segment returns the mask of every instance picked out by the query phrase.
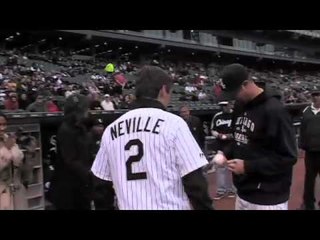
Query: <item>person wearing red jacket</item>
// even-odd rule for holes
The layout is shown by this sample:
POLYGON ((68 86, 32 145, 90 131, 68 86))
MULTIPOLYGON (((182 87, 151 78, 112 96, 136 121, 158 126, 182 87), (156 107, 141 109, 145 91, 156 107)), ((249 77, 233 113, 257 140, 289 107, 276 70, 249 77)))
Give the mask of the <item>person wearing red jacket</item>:
POLYGON ((15 93, 11 93, 9 96, 9 98, 4 102, 5 110, 7 110, 14 111, 19 109, 19 104, 17 100, 17 97, 15 93))
POLYGON ((52 97, 51 99, 50 97, 47 103, 47 108, 48 112, 60 112, 60 110, 56 104, 52 101, 52 97))
POLYGON ((222 92, 222 91, 221 87, 217 84, 216 83, 213 89, 213 91, 216 97, 220 97, 220 96, 222 92))

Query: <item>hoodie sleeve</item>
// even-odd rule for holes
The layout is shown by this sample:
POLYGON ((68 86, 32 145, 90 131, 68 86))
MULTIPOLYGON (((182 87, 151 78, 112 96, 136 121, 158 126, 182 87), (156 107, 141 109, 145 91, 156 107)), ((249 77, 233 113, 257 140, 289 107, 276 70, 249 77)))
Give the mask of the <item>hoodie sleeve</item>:
POLYGON ((182 178, 183 185, 186 193, 194 210, 214 210, 212 201, 208 193, 208 186, 207 181, 203 175, 202 168, 200 168, 186 175, 182 178))
POLYGON ((270 149, 266 150, 264 154, 262 154, 260 158, 255 161, 245 161, 245 172, 249 174, 253 173, 268 176, 278 175, 286 171, 296 163, 297 159, 297 151, 296 140, 293 127, 292 122, 289 115, 283 106, 275 102, 271 102, 273 103, 266 107, 268 122, 266 133, 266 137, 270 143, 270 149))
POLYGON ((233 154, 235 141, 232 139, 229 144, 228 144, 224 147, 222 151, 225 156, 228 160, 233 159, 233 154))
POLYGON ((105 181, 95 176, 93 176, 93 188, 94 186, 93 196, 95 204, 96 210, 115 210, 114 204, 115 202, 115 192, 113 187, 113 183, 110 181, 105 181))

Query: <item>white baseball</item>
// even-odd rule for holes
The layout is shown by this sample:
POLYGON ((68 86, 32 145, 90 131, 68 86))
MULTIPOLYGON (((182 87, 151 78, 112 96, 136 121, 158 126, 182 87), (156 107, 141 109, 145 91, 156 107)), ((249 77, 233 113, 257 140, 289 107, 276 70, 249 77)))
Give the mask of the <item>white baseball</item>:
POLYGON ((222 139, 225 139, 223 140, 227 139, 227 136, 226 135, 222 135, 222 139))
POLYGON ((227 161, 227 160, 223 154, 218 154, 220 153, 216 154, 214 158, 213 159, 213 160, 216 164, 221 166, 222 165, 227 161))

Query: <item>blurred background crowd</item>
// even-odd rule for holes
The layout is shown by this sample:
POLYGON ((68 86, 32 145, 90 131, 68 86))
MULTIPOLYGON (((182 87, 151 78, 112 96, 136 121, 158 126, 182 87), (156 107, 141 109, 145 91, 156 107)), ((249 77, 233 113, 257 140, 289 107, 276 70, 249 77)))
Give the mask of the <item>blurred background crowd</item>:
MULTIPOLYGON (((153 56, 142 62, 130 62, 128 57, 110 61, 106 59, 75 60, 60 50, 59 54, 52 52, 46 55, 34 54, 22 54, 16 50, 1 50, 0 55, 0 108, 7 111, 54 112, 62 111, 64 100, 75 92, 87 95, 91 102, 90 110, 99 110, 112 111, 118 109, 127 109, 134 98, 135 76, 140 67, 145 64, 157 65, 169 72, 174 80, 173 100, 171 105, 180 105, 187 102, 204 104, 208 107, 216 103, 222 90, 219 84, 219 75, 223 65, 216 63, 205 65, 201 63, 180 61, 160 60, 153 56)), ((269 70, 250 68, 251 75, 256 81, 274 88, 282 94, 284 103, 303 103, 308 101, 311 90, 316 87, 320 72, 302 72, 279 69, 269 70)))

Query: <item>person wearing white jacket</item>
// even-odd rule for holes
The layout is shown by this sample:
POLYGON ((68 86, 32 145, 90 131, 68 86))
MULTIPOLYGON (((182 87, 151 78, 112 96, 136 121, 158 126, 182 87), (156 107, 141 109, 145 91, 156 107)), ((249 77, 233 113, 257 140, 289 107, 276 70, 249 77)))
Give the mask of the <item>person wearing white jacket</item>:
POLYGON ((104 99, 101 103, 101 107, 106 111, 114 111, 114 105, 110 98, 110 95, 109 94, 105 94, 105 101, 104 99))
POLYGON ((27 209, 27 202, 25 196, 26 190, 21 181, 19 173, 19 169, 21 168, 23 163, 22 161, 24 157, 23 153, 16 143, 15 137, 5 134, 5 130, 7 126, 7 120, 5 115, 0 112, 0 210, 23 210, 27 209))

